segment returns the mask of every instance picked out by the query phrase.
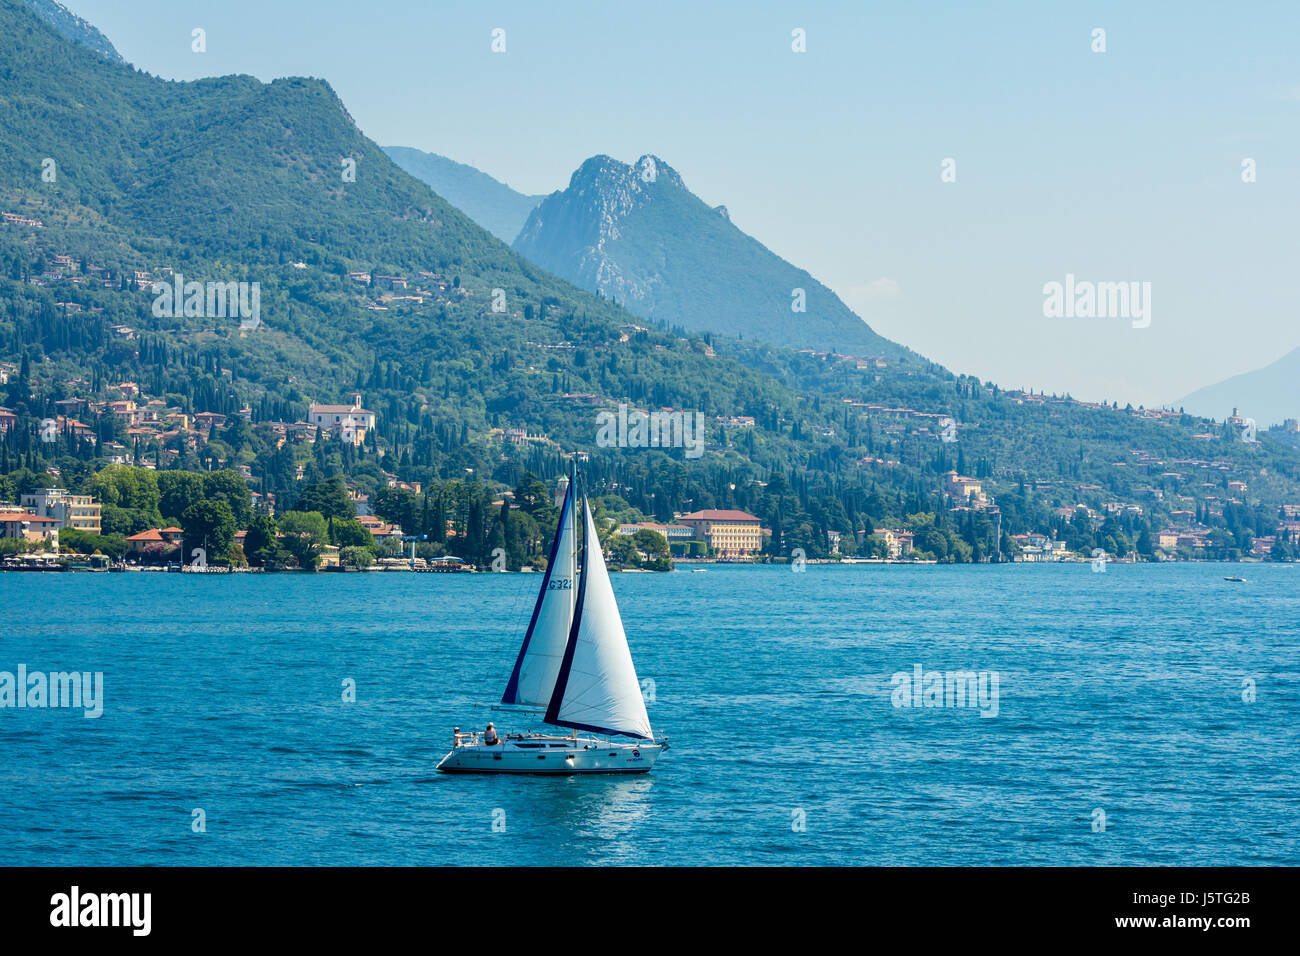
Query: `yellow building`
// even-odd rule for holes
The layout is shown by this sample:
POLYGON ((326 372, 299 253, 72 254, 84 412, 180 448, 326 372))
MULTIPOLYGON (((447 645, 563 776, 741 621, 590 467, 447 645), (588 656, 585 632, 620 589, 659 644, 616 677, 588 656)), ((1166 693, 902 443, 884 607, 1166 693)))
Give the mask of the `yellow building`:
POLYGON ((21 499, 22 507, 39 516, 56 519, 60 528, 72 528, 96 535, 101 534, 101 505, 90 496, 71 494, 64 489, 43 489, 37 492, 23 495, 21 499))
POLYGON ((737 510, 703 510, 680 516, 679 523, 693 528, 696 540, 703 541, 714 555, 720 557, 746 557, 759 553, 762 545, 762 534, 759 517, 737 510))

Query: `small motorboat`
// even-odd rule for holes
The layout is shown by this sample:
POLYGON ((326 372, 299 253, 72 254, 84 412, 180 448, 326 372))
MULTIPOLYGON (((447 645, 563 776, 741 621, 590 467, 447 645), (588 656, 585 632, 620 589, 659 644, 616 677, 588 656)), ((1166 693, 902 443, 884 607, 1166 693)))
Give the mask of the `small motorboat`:
POLYGON ((1226 576, 1224 579, 1225 581, 1237 583, 1246 583, 1246 579, 1243 577, 1233 575, 1235 576, 1226 576))

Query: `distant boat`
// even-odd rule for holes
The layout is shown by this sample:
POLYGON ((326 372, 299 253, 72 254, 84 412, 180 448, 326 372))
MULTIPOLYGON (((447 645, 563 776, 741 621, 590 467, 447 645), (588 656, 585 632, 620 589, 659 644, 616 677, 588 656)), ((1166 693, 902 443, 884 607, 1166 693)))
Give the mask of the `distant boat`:
POLYGON ((454 727, 453 748, 436 766, 443 773, 647 773, 668 746, 666 736, 655 736, 650 723, 587 498, 582 495, 584 529, 581 568, 578 564, 576 471, 573 467, 533 614, 500 705, 494 709, 523 718, 541 718, 542 724, 571 730, 568 735, 540 732, 495 734, 491 743, 486 731, 464 733, 454 727))
POLYGON ((1239 576, 1225 576, 1224 581, 1239 583, 1246 583, 1246 578, 1239 576))

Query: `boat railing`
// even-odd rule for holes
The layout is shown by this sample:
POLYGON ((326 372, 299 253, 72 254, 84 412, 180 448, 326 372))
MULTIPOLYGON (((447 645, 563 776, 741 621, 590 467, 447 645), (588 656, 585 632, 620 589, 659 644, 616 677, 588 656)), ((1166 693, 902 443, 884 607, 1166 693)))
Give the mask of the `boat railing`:
MULTIPOLYGON (((468 732, 454 731, 454 747, 471 746, 487 746, 483 732, 468 732)), ((509 739, 518 739, 521 735, 516 734, 504 734, 497 737, 499 743, 509 739)))

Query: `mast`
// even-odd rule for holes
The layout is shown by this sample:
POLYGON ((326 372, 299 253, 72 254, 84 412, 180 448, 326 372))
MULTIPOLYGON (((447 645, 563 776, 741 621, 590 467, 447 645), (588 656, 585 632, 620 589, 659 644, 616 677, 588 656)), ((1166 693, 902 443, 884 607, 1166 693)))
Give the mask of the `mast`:
MULTIPOLYGON (((577 533, 575 524, 570 525, 574 530, 573 546, 568 549, 568 560, 565 570, 569 579, 574 582, 574 587, 571 593, 570 614, 570 628, 572 624, 573 609, 576 605, 577 577, 577 533)), ((567 495, 574 504, 574 515, 572 520, 576 521, 576 506, 577 502, 576 489, 576 457, 571 457, 569 461, 569 479, 567 495)))

